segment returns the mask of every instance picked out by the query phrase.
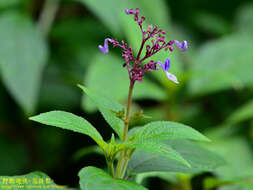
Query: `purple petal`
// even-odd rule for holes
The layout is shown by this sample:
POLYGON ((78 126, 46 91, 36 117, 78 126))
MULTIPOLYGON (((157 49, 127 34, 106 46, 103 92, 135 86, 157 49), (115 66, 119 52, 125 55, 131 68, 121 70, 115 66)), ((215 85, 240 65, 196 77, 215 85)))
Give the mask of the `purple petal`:
POLYGON ((170 67, 170 59, 168 58, 166 58, 164 66, 165 71, 168 71, 170 67))
POLYGON ((179 41, 175 40, 174 39, 174 43, 183 51, 186 51, 188 47, 187 41, 183 41, 182 45, 179 41))
MULTIPOLYGON (((161 62, 160 61, 156 61, 156 65, 157 63, 165 72, 166 70, 165 69, 165 65, 161 62)), ((158 67, 158 69, 159 69, 159 68, 158 67)))
POLYGON ((176 76, 173 74, 169 72, 166 72, 166 75, 168 79, 178 84, 179 83, 176 76))
POLYGON ((134 12, 134 10, 132 9, 127 9, 125 10, 126 14, 133 14, 134 12))
POLYGON ((101 51, 105 54, 108 54, 109 52, 108 42, 111 42, 111 39, 110 38, 106 38, 104 41, 104 46, 100 45, 98 46, 100 50, 101 51))

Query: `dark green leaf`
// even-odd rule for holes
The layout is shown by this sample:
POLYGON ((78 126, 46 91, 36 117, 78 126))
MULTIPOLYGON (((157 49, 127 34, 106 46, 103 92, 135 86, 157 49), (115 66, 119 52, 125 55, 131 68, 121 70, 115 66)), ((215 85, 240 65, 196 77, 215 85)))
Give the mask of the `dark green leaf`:
POLYGON ((150 153, 151 152, 137 150, 134 152, 132 157, 129 163, 128 170, 129 175, 140 173, 155 171, 177 172, 184 173, 197 173, 205 171, 212 171, 218 167, 224 164, 224 160, 216 154, 207 150, 195 143, 185 140, 172 140, 168 142, 169 147, 170 146, 181 155, 184 159, 188 161, 192 168, 190 168, 174 160, 161 156, 150 153))
POLYGON ((191 166, 180 154, 168 145, 165 144, 159 141, 150 140, 145 139, 145 140, 138 139, 133 143, 132 147, 137 149, 138 150, 143 150, 152 153, 157 156, 163 156, 171 159, 181 163, 186 166, 190 168, 191 166))

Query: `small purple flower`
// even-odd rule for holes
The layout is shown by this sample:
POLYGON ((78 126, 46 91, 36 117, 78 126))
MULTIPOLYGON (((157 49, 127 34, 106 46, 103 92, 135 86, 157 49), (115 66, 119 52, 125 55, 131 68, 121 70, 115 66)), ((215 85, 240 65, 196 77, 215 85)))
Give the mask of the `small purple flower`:
POLYGON ((109 52, 108 42, 109 42, 113 41, 109 38, 106 38, 104 41, 104 46, 100 45, 98 46, 101 51, 105 54, 108 54, 109 52))
POLYGON ((175 40, 173 41, 182 51, 186 51, 188 47, 187 41, 183 41, 182 45, 179 41, 175 40))
POLYGON ((156 61, 156 65, 157 63, 165 72, 168 79, 176 83, 179 83, 176 76, 169 72, 168 71, 170 67, 170 59, 166 58, 168 59, 166 59, 164 65, 162 62, 158 61, 156 61))

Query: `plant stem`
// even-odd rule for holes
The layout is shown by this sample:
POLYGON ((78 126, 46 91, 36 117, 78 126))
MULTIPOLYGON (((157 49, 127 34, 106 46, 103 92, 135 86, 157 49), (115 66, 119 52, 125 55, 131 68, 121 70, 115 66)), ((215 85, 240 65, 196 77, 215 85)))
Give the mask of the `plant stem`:
MULTIPOLYGON (((128 127, 129 125, 130 120, 129 120, 131 104, 132 102, 132 95, 134 86, 134 82, 130 81, 129 91, 128 96, 128 101, 127 105, 126 118, 124 120, 124 127, 123 138, 123 142, 126 142, 127 140, 128 127)), ((119 160, 117 166, 116 171, 115 178, 122 178, 124 175, 125 171, 124 167, 127 167, 124 165, 127 165, 126 161, 128 158, 126 154, 127 154, 127 150, 122 150, 124 151, 121 151, 119 160)))
POLYGON ((45 36, 47 36, 48 32, 49 32, 55 18, 57 10, 58 10, 59 6, 59 0, 45 0, 45 2, 43 6, 43 8, 40 15, 37 25, 38 27, 45 36))
POLYGON ((107 162, 108 170, 111 176, 114 176, 114 166, 113 161, 106 160, 107 162))
POLYGON ((139 50, 136 60, 138 61, 140 57, 142 50, 144 46, 145 42, 144 35, 143 38, 140 49, 139 50))

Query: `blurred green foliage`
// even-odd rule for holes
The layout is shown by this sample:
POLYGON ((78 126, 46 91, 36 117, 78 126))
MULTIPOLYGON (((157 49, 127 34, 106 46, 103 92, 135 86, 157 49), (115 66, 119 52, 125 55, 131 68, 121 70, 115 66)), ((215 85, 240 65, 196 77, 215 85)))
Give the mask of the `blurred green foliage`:
MULTIPOLYGON (((35 123, 29 122, 27 118, 33 114, 51 110, 61 109, 81 115, 85 115, 94 126, 98 126, 97 130, 101 131, 105 140, 112 131, 104 122, 103 117, 97 113, 96 108, 76 86, 77 83, 84 84, 90 89, 98 91, 119 101, 124 104, 126 100, 128 87, 127 74, 122 66, 123 62, 117 49, 111 49, 111 54, 104 56, 96 48, 107 37, 113 37, 117 39, 126 39, 135 48, 139 46, 138 39, 140 35, 133 24, 132 19, 123 13, 125 8, 139 7, 149 23, 159 26, 168 32, 168 39, 188 40, 190 50, 183 54, 176 50, 171 54, 162 53, 155 58, 162 61, 167 57, 172 58, 171 70, 179 77, 180 85, 175 85, 166 80, 164 73, 159 71, 145 76, 144 82, 136 85, 134 93, 134 108, 154 118, 141 120, 139 124, 143 125, 149 120, 163 119, 182 122, 199 130, 212 140, 211 145, 201 144, 222 157, 227 164, 215 170, 204 173, 195 168, 186 175, 165 172, 136 176, 140 183, 146 184, 149 189, 189 189, 250 190, 253 186, 253 143, 253 108, 252 104, 253 94, 253 4, 248 0, 219 1, 183 0, 179 2, 170 0, 106 0, 63 0, 58 2, 59 6, 52 18, 54 21, 51 25, 47 34, 43 33, 43 25, 38 26, 45 2, 41 0, 0 0, 0 151, 0 176, 19 175, 36 170, 41 170, 48 174, 59 184, 77 186, 78 181, 77 174, 82 167, 90 165, 105 166, 103 157, 93 154, 74 160, 72 156, 79 150, 93 145, 86 137, 43 126, 34 127, 35 123)), ((180 144, 174 143, 186 158, 191 153, 193 166, 200 164, 209 168, 208 153, 195 151, 191 143, 180 144), (194 156, 203 158, 203 163, 194 163, 194 156)))

